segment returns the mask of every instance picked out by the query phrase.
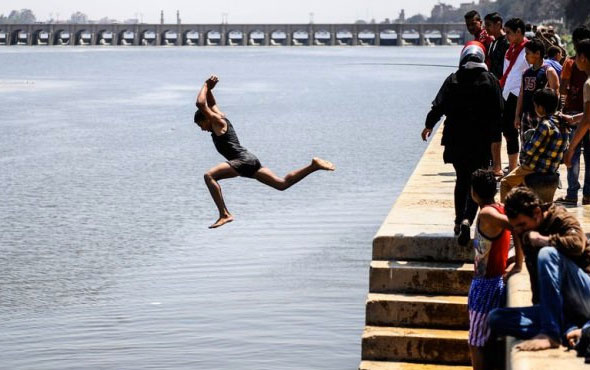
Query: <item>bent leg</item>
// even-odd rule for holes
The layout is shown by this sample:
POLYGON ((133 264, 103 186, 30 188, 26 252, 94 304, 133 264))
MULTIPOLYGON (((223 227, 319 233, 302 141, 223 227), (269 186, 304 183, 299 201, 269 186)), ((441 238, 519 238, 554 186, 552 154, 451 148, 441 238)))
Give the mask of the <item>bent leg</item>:
POLYGON ((278 176, 268 168, 264 167, 258 170, 254 176, 259 182, 272 187, 278 190, 283 191, 300 181, 307 176, 312 173, 319 170, 323 170, 334 171, 334 165, 327 161, 318 158, 314 158, 311 164, 307 166, 289 173, 283 178, 278 176))
POLYGON ((488 322, 493 334, 500 336, 512 336, 521 339, 527 339, 532 338, 539 334, 541 330, 541 312, 539 306, 535 305, 536 306, 507 308, 500 308, 492 310, 488 317, 488 322))
POLYGON ((215 223, 210 226, 210 228, 215 228, 223 225, 226 223, 233 221, 233 217, 228 211, 223 198, 221 188, 218 182, 220 180, 239 176, 236 170, 231 167, 228 163, 222 163, 210 169, 204 176, 204 180, 217 207, 219 212, 219 218, 215 223))
POLYGON ((500 190, 501 202, 504 202, 507 194, 513 188, 524 184, 524 180, 525 176, 534 172, 535 171, 526 169, 518 167, 512 171, 501 180, 500 185, 500 190))

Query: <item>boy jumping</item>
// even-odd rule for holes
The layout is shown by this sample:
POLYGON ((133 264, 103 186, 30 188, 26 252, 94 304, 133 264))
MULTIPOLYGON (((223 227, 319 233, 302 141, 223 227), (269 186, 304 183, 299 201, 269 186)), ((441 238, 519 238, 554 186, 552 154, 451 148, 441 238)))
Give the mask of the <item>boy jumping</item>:
POLYGON ((202 87, 198 95, 196 104, 198 108, 194 117, 194 122, 204 131, 211 132, 214 144, 218 152, 228 160, 212 168, 204 175, 204 179, 219 212, 219 219, 208 228, 216 228, 233 221, 233 217, 226 207, 218 181, 239 176, 253 178, 269 186, 282 191, 287 189, 308 175, 319 170, 333 171, 335 167, 331 162, 318 158, 313 158, 311 163, 307 166, 289 173, 283 178, 277 176, 269 169, 261 165, 258 158, 241 146, 236 133, 231 123, 219 109, 213 96, 212 90, 220 80, 215 76, 211 76, 202 87))

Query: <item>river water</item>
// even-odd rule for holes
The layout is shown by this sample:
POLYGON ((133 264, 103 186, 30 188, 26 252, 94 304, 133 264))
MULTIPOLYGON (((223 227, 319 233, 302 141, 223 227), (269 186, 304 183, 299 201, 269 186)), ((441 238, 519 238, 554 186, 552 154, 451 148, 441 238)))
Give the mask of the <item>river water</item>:
POLYGON ((8 47, 0 49, 0 369, 356 369, 359 364, 372 239, 426 146, 418 138, 432 98, 452 68, 428 65, 456 65, 459 51, 457 47, 359 48, 53 48, 8 47), (239 178, 221 182, 234 222, 217 230, 206 229, 218 216, 201 176, 207 169, 222 161, 208 136, 192 123, 195 95, 206 76, 218 73, 217 102, 234 125, 243 144, 260 158, 262 163, 281 175, 307 164, 314 155, 334 161, 336 173, 315 173, 286 192, 278 192, 252 180, 239 178))

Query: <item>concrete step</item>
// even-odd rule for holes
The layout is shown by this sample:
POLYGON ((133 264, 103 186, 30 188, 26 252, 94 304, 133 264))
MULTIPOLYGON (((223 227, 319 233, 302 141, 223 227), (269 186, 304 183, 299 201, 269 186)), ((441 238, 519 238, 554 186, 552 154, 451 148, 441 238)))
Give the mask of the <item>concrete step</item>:
POLYGON ((408 294, 381 294, 369 293, 366 304, 366 324, 373 326, 422 327, 460 329, 468 329, 469 321, 466 296, 446 296, 432 295, 428 296, 408 294))
POLYGON ((426 294, 449 295, 467 295, 472 280, 474 267, 473 264, 463 263, 455 263, 447 262, 443 263, 408 261, 372 261, 370 267, 370 293, 407 293, 426 294))
POLYGON ((398 233, 395 235, 378 235, 373 239, 372 260, 411 260, 426 261, 449 262, 468 262, 473 261, 474 253, 471 243, 467 246, 462 246, 458 245, 456 237, 451 236, 452 232, 449 228, 448 235, 442 235, 435 233, 428 233, 421 235, 422 233, 415 235, 411 231, 405 230, 408 235, 398 233))
POLYGON ((411 363, 405 362, 396 362, 374 361, 362 361, 359 367, 359 370, 471 370, 472 366, 452 365, 424 364, 411 363))
POLYGON ((448 330, 390 327, 384 327, 366 326, 362 338, 362 360, 375 361, 400 361, 463 365, 470 365, 470 356, 467 342, 468 332, 464 330, 448 330))

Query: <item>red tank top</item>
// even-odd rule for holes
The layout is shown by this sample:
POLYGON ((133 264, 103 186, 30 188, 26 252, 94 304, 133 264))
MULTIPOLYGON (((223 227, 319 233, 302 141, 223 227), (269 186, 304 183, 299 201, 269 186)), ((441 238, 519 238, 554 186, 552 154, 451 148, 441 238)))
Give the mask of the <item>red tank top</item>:
MULTIPOLYGON (((511 233, 508 229, 504 229, 497 237, 490 238, 479 231, 479 221, 478 221, 473 244, 475 251, 475 276, 490 278, 504 275, 511 237, 511 233)), ((502 214, 505 214, 504 207, 499 204, 492 204, 485 207, 492 207, 502 214)))

